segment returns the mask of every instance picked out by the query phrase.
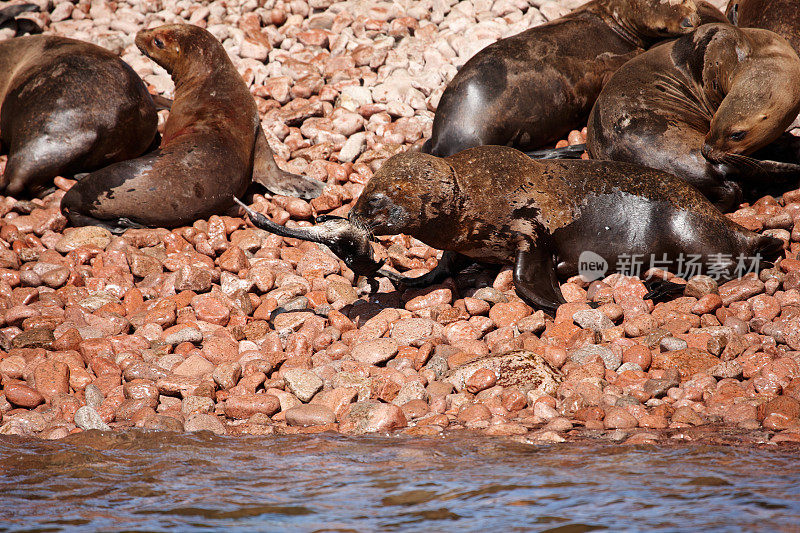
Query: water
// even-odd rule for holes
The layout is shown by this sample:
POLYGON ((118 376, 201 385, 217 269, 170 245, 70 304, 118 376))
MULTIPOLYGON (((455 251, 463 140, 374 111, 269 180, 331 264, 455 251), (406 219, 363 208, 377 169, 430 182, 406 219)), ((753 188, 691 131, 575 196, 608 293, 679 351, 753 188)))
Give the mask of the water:
POLYGON ((0 437, 0 531, 210 531, 420 531, 543 531, 576 532, 606 529, 613 531, 800 531, 800 450, 702 446, 625 446, 601 444, 567 444, 532 446, 470 434, 433 438, 309 436, 299 437, 219 437, 203 434, 130 433, 92 434, 75 435, 58 442, 0 437))

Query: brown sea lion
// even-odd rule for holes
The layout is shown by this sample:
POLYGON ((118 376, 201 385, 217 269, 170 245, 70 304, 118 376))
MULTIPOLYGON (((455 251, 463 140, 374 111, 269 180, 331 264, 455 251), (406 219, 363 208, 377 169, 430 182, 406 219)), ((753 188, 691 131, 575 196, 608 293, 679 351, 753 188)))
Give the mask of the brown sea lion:
POLYGON ((232 206, 232 195, 242 195, 253 180, 275 193, 306 197, 318 196, 325 184, 282 171, 276 164, 262 129, 254 99, 220 43, 207 30, 191 25, 167 25, 137 33, 136 43, 142 52, 167 70, 175 81, 175 96, 159 149, 138 158, 115 164, 90 174, 71 188, 62 200, 62 210, 73 225, 101 225, 117 231, 136 226, 176 227, 221 212, 232 206))
MULTIPOLYGON (((784 162, 760 160, 757 151, 779 139, 800 111, 800 59, 785 39, 771 32, 757 29, 739 29, 727 24, 709 24, 688 35, 645 52, 622 67, 605 86, 593 108, 588 123, 587 146, 590 157, 637 163, 673 173, 695 186, 722 210, 730 210, 741 198, 741 182, 776 183, 800 178, 794 146, 787 146, 784 162)), ((777 152, 768 157, 782 157, 777 152)))
POLYGON ((561 18, 496 42, 483 49, 464 64, 443 93, 434 118, 432 135, 422 148, 423 152, 443 157, 479 145, 509 145, 524 150, 540 147, 564 137, 570 130, 581 127, 603 85, 620 66, 659 40, 691 31, 700 21, 694 0, 594 0, 561 18))
POLYGON ((69 175, 94 170, 115 162, 139 156, 153 144, 157 134, 157 116, 153 102, 142 80, 126 63, 110 51, 89 43, 52 35, 38 35, 15 38, 0 42, 0 143, 9 156, 5 171, 0 179, 0 190, 15 196, 24 191, 37 196, 50 186, 52 178, 58 175, 69 175))
POLYGON ((694 273, 717 273, 720 279, 736 278, 739 256, 769 261, 781 254, 783 241, 746 230, 723 215, 694 188, 667 173, 628 163, 585 160, 535 160, 510 147, 482 146, 444 158, 409 151, 388 159, 370 181, 346 219, 322 216, 314 227, 292 229, 277 225, 264 216, 245 208, 255 226, 279 235, 325 243, 359 275, 374 275, 381 265, 373 260, 369 239, 374 235, 408 234, 431 246, 446 251, 438 267, 423 277, 410 279, 393 274, 391 278, 418 287, 438 280, 466 261, 513 265, 516 290, 529 304, 552 312, 564 300, 557 280, 579 274, 596 278, 617 271, 636 274, 655 266, 681 273, 691 257, 702 269, 694 273), (637 260, 643 263, 639 272, 627 269, 637 260))
POLYGON ((772 31, 782 36, 792 45, 796 52, 800 55, 800 2, 796 0, 730 0, 726 10, 726 14, 732 23, 742 28, 758 28, 772 31))

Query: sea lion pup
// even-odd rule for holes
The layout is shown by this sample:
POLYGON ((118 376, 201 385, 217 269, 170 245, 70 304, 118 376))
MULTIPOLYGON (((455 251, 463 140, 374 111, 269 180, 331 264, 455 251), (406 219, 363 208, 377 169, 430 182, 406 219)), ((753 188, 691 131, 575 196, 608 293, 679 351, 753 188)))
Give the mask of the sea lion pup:
POLYGON ((32 195, 41 195, 52 185, 51 180, 57 175, 70 175, 94 170, 115 162, 137 157, 146 151, 156 140, 158 117, 152 100, 143 82, 131 67, 110 51, 89 43, 52 35, 35 35, 0 41, 0 143, 9 156, 5 170, 0 180, 0 190, 13 196, 25 192, 32 195))
POLYGON ((587 146, 590 157, 637 163, 675 174, 696 187, 723 211, 731 210, 741 199, 741 182, 771 184, 800 178, 800 166, 792 163, 794 156, 789 150, 784 160, 791 163, 755 159, 757 152, 779 138, 797 115, 800 108, 800 59, 785 39, 772 32, 756 29, 741 29, 725 24, 709 24, 688 35, 645 52, 622 67, 605 86, 593 108, 588 123, 587 146))
POLYGON ((421 151, 439 156, 447 156, 467 148, 483 145, 507 145, 529 151, 562 138, 572 129, 581 127, 603 85, 620 66, 659 40, 691 31, 700 21, 694 0, 594 0, 563 17, 493 43, 480 51, 463 65, 444 91, 434 118, 432 135, 421 151))
POLYGON ((138 226, 177 227, 223 211, 233 205, 232 195, 242 195, 253 180, 275 193, 309 198, 319 194, 325 184, 282 171, 276 164, 261 126, 255 102, 220 42, 204 29, 191 25, 167 25, 137 33, 136 43, 142 52, 168 71, 175 82, 175 96, 159 149, 138 158, 109 166, 87 176, 71 188, 62 200, 62 210, 73 225, 100 225, 115 231, 138 226))
POLYGON ((315 227, 291 229, 275 224, 262 215, 245 208, 255 226, 280 235, 325 243, 359 275, 384 274, 373 258, 369 240, 374 235, 407 234, 446 252, 436 269, 419 278, 404 278, 393 273, 392 278, 412 286, 423 286, 446 276, 465 261, 513 265, 515 286, 519 295, 534 307, 552 312, 564 301, 557 281, 586 271, 581 262, 605 262, 607 268, 590 267, 597 277, 624 269, 631 258, 656 259, 660 268, 678 271, 689 256, 705 267, 713 264, 722 279, 734 277, 739 255, 769 261, 781 254, 783 241, 746 230, 723 215, 694 188, 670 174, 632 164, 589 160, 533 160, 523 153, 508 147, 486 146, 469 149, 445 158, 410 151, 389 158, 369 182, 346 219, 322 216, 315 227))

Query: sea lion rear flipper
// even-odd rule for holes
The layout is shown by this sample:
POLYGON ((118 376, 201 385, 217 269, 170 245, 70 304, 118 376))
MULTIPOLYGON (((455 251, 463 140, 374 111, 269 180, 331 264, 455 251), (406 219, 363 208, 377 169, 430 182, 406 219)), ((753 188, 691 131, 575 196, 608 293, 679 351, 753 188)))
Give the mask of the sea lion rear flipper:
POLYGON ((523 299, 536 309, 541 309, 554 316, 559 305, 566 303, 559 286, 556 276, 555 266, 552 253, 546 246, 531 246, 531 250, 518 250, 514 266, 513 278, 516 290, 523 299))
POLYGON ((19 4, 6 7, 0 10, 0 26, 3 26, 6 22, 15 18, 19 15, 25 12, 32 12, 39 11, 39 6, 35 4, 19 4))
POLYGON ((642 299, 663 300, 668 299, 683 294, 686 285, 672 282, 658 278, 651 278, 643 281, 649 292, 642 299))
POLYGON ((319 196, 325 187, 324 183, 281 170, 276 163, 262 128, 259 126, 257 131, 253 167, 253 182, 260 184, 274 194, 310 199, 319 196))
POLYGON ((395 283, 401 283, 409 288, 420 288, 429 286, 441 282, 469 266, 473 261, 467 257, 452 251, 445 251, 443 254, 436 267, 426 274, 412 278, 400 275, 390 271, 382 269, 377 272, 377 275, 383 276, 388 278, 395 283))
POLYGON ((43 33, 43 29, 33 20, 22 18, 24 19, 16 19, 16 31, 15 36, 21 36, 25 34, 34 35, 43 33))
POLYGON ((579 159, 586 150, 586 144, 578 144, 560 148, 546 149, 523 152, 533 159, 579 159))
POLYGON ((42 33, 42 29, 32 20, 24 19, 16 20, 17 16, 25 12, 39 11, 39 6, 35 4, 19 4, 0 9, 0 28, 13 27, 16 31, 15 35, 18 36, 27 33, 33 34, 38 33, 42 33))

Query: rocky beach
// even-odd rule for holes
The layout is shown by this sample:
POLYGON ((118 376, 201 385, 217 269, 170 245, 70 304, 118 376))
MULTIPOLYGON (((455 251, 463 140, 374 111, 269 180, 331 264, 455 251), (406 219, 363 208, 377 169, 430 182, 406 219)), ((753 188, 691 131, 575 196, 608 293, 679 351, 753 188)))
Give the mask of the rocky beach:
MULTIPOLYGON (((567 301, 552 318, 527 306, 514 291, 511 269, 473 269, 426 289, 403 289, 380 277, 376 288, 361 280, 325 247, 256 230, 240 210, 224 213, 179 229, 131 229, 118 236, 98 227, 69 228, 58 204, 73 180, 57 177, 55 191, 42 199, 0 198, 0 434, 55 440, 88 430, 210 431, 219 435, 288 435, 330 432, 348 434, 380 433, 425 438, 463 430, 533 444, 594 440, 627 444, 701 443, 797 446, 800 432, 800 189, 746 203, 728 217, 745 227, 784 240, 784 259, 721 285, 707 275, 661 276, 686 286, 683 295, 654 304, 642 280, 617 274, 589 283, 575 277, 560 286, 567 301)), ((312 200, 255 194, 251 206, 280 224, 307 226, 320 214, 344 215, 385 158, 419 145, 430 133, 433 116, 445 85, 471 56, 492 42, 563 15, 583 2, 526 0, 428 0, 397 2, 309 0, 190 1, 161 0, 40 2, 40 13, 25 13, 47 32, 89 41, 119 53, 144 80, 153 94, 173 97, 170 75, 140 53, 132 41, 138 30, 171 23, 192 23, 205 28, 221 41, 254 96, 269 143, 281 168, 326 182, 325 193, 312 200)), ((415 277, 433 268, 442 252, 401 234, 374 243, 375 254, 398 272, 415 277)), ((584 143, 586 130, 573 132, 558 145, 584 143)))

